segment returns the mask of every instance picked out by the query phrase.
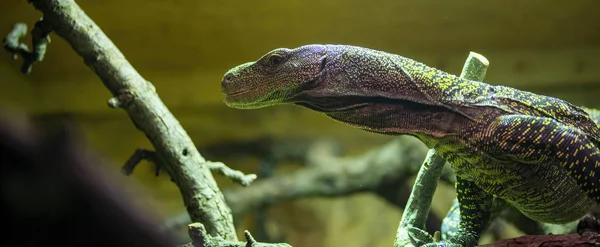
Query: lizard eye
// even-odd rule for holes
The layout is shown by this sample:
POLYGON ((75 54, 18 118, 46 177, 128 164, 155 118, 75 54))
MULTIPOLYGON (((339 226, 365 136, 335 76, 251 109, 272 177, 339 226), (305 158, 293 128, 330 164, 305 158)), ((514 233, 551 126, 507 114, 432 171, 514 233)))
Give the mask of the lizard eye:
POLYGON ((274 68, 278 66, 283 63, 284 59, 281 55, 275 54, 273 54, 273 55, 269 57, 269 61, 268 63, 271 68, 274 68))

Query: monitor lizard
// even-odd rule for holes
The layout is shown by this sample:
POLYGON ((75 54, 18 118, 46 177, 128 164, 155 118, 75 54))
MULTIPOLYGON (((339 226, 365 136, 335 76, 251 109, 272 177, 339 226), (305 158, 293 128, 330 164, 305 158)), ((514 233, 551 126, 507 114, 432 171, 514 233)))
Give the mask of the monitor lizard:
POLYGON ((437 152, 450 164, 457 176, 456 189, 460 213, 459 232, 451 238, 431 245, 452 246, 475 246, 488 219, 493 198, 502 198, 533 220, 556 224, 574 221, 583 216, 600 201, 600 127, 590 118, 591 109, 580 107, 560 99, 499 85, 464 79, 407 57, 368 48, 348 45, 314 45, 299 46, 293 49, 283 48, 272 50, 255 61, 242 64, 231 69, 223 76, 221 87, 227 106, 242 109, 252 109, 281 104, 295 104, 321 113, 336 121, 367 131, 389 135, 412 135, 437 152))

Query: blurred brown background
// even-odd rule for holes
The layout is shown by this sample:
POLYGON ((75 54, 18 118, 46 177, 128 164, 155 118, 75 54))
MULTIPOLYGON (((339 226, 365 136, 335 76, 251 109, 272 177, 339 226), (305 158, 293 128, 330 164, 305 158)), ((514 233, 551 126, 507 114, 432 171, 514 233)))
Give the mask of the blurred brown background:
MULTIPOLYGON (((151 1, 82 0, 78 3, 115 43, 138 71, 155 85, 161 98, 180 121, 199 147, 225 142, 270 136, 278 138, 327 136, 342 141, 349 153, 358 153, 390 140, 392 138, 359 131, 332 121, 319 114, 297 107, 283 106, 253 110, 233 110, 223 104, 219 86, 222 75, 231 67, 255 59, 274 48, 298 46, 313 43, 333 43, 359 45, 404 55, 455 74, 459 73, 470 50, 481 53, 491 61, 486 82, 509 86, 563 98, 579 105, 600 108, 600 1, 590 0, 571 1, 517 0, 478 1, 474 0, 451 1, 415 0, 400 1, 318 0, 290 1, 208 1, 174 0, 151 1)), ((115 171, 139 147, 151 147, 144 135, 136 130, 123 111, 108 108, 106 102, 111 96, 96 76, 61 38, 53 34, 45 60, 34 67, 31 74, 26 76, 19 73, 20 61, 12 61, 7 53, 0 55, 0 108, 11 111, 22 111, 45 120, 73 117, 84 129, 88 143, 113 161, 115 171)), ((367 193, 345 198, 327 199, 304 199, 274 207, 268 223, 272 232, 285 236, 286 241, 297 246, 390 246, 402 211, 367 193)), ((164 218, 184 210, 178 191, 166 176, 153 177, 152 166, 143 165, 129 180, 138 195, 137 201, 155 210, 164 218)), ((26 0, 3 2, 0 8, 0 35, 7 33, 15 22, 26 22, 31 28, 40 15, 26 0)), ((245 172, 255 172, 257 160, 227 156, 215 158, 245 172)), ((443 197, 434 202, 436 211, 443 215, 453 194, 452 188, 441 188, 443 197)), ((221 186, 232 186, 229 182, 216 175, 221 186)), ((31 44, 29 35, 24 42, 31 44)))

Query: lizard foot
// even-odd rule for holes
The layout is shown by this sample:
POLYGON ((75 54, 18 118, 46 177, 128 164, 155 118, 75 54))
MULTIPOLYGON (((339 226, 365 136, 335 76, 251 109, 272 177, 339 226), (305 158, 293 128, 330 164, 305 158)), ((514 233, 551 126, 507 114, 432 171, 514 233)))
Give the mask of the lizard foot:
POLYGON ((579 222, 577 227, 577 231, 579 234, 583 234, 585 232, 589 232, 600 233, 600 220, 592 216, 584 216, 579 222))
POLYGON ((437 240, 433 237, 427 232, 418 228, 414 227, 407 227, 407 232, 411 242, 414 246, 423 246, 429 243, 434 242, 437 240))
MULTIPOLYGON (((425 244, 424 247, 473 247, 477 245, 477 242, 471 242, 467 243, 464 241, 456 239, 452 239, 450 240, 442 240, 425 244)), ((471 240, 467 240, 465 241, 469 241, 471 240)))
POLYGON ((435 247, 473 247, 477 245, 478 241, 477 235, 469 233, 459 232, 455 236, 448 240, 441 240, 439 232, 432 236, 428 233, 418 228, 413 227, 409 227, 407 230, 412 243, 414 246, 435 247))
POLYGON ((427 247, 463 247, 462 245, 458 244, 450 243, 444 240, 441 240, 441 241, 430 243, 422 246, 427 247))

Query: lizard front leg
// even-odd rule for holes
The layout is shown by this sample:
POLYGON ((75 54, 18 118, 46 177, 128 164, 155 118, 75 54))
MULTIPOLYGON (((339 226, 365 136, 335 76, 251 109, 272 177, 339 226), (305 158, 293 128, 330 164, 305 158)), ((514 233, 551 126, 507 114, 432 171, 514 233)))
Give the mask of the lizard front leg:
POLYGON ((457 177, 456 188, 458 203, 460 214, 460 219, 458 231, 448 240, 443 240, 438 243, 431 243, 425 246, 456 246, 469 247, 477 245, 480 235, 489 220, 493 199, 492 195, 484 191, 473 182, 457 177))
MULTIPOLYGON (((456 236, 459 231, 460 227, 460 211, 459 207, 458 200, 453 200, 451 207, 444 218, 442 222, 441 229, 441 235, 443 239, 450 239, 455 236, 456 236)), ((491 222, 498 218, 501 213, 510 207, 506 201, 494 196, 490 216, 487 225, 483 228, 484 232, 489 226, 491 222)))
POLYGON ((459 207, 458 200, 454 199, 451 206, 443 220, 441 226, 440 232, 443 239, 449 239, 457 235, 458 231, 460 228, 460 211, 459 207))

